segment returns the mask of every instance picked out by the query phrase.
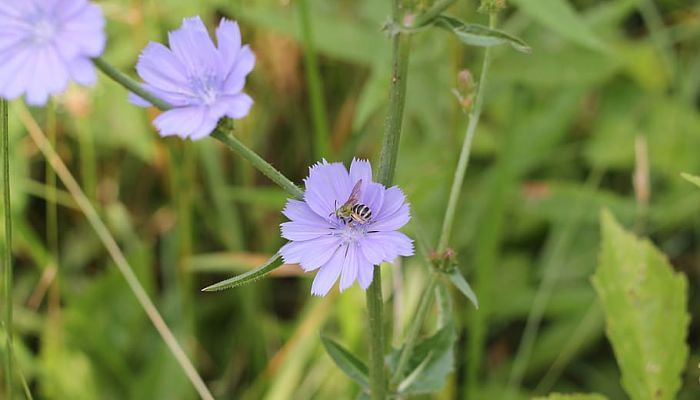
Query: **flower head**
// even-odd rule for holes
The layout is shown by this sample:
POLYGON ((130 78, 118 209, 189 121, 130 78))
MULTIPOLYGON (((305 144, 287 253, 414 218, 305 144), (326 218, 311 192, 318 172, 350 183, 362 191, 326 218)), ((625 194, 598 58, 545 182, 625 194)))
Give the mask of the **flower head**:
MULTIPOLYGON (((208 136, 214 129, 221 118, 225 116, 236 119, 242 118, 248 114, 253 102, 247 94, 242 93, 246 78, 255 64, 255 57, 248 45, 242 46, 240 31, 237 23, 222 18, 216 31, 217 45, 213 43, 200 17, 185 18, 181 28, 169 33, 169 48, 159 43, 150 42, 140 55, 136 68, 139 75, 145 82, 143 88, 174 107, 155 119, 154 123, 162 136, 174 135, 195 140, 208 136)), ((151 106, 148 102, 133 94, 129 94, 131 102, 142 107, 151 106)))
POLYGON ((96 79, 95 70, 90 58, 99 56, 103 51, 106 39, 103 29, 105 24, 104 18, 99 8, 85 0, 1 0, 0 5, 0 65, 0 97, 13 99, 25 93, 28 104, 41 105, 46 103, 50 95, 63 92, 71 79, 83 85, 92 85, 96 79))
POLYGON ((402 191, 396 186, 387 189, 381 184, 372 182, 372 170, 368 161, 354 159, 348 172, 342 163, 321 162, 311 167, 309 176, 305 181, 306 189, 303 201, 289 199, 283 212, 291 221, 280 224, 282 236, 291 241, 279 250, 286 263, 299 263, 305 271, 319 270, 312 284, 312 294, 322 296, 326 295, 340 276, 340 291, 350 288, 357 279, 364 290, 372 283, 374 266, 386 261, 391 263, 399 256, 409 256, 413 254, 412 240, 398 230, 410 220, 409 207, 402 191), (361 216, 345 217, 337 212, 350 198, 354 188, 361 181, 356 203, 360 205, 354 209, 361 216))

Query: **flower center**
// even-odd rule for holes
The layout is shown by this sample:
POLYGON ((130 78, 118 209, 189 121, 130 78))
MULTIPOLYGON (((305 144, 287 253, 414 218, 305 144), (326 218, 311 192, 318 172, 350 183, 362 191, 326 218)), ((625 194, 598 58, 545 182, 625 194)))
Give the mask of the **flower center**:
POLYGON ((355 221, 351 221, 347 223, 341 223, 336 232, 336 235, 340 237, 344 243, 353 243, 367 235, 367 226, 363 224, 359 224, 354 222, 355 221))
POLYGON ((194 93, 198 100, 199 100, 205 105, 211 105, 217 100, 218 96, 218 90, 215 88, 217 87, 214 76, 209 75, 205 75, 207 76, 202 76, 191 78, 190 82, 194 93))
POLYGON ((56 24, 46 17, 39 17, 36 21, 32 29, 32 38, 35 44, 39 45, 43 45, 51 42, 53 39, 57 31, 57 27, 56 24))

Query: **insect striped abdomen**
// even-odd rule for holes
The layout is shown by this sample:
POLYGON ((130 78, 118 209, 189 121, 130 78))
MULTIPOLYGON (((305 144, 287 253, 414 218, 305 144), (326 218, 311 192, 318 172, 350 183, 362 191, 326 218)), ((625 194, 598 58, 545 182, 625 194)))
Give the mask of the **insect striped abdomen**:
POLYGON ((370 220, 372 215, 371 211, 369 207, 363 204, 355 204, 352 208, 353 219, 360 223, 365 223, 370 220))

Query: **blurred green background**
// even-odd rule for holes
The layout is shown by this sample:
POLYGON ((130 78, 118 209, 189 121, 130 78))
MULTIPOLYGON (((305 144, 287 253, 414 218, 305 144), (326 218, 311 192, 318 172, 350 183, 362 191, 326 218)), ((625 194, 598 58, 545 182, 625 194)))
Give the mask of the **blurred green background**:
MULTIPOLYGON (((534 50, 529 56, 505 47, 497 47, 453 236, 461 268, 481 298, 478 312, 457 293, 452 293, 460 329, 454 373, 441 393, 425 398, 458 399, 470 384, 482 399, 503 399, 515 368, 523 371, 522 385, 511 385, 517 399, 559 391, 599 392, 614 400, 626 398, 590 280, 599 247, 598 212, 606 206, 629 228, 652 239, 690 280, 690 355, 680 399, 700 399, 699 374, 700 191, 679 177, 679 172, 700 173, 700 3, 689 0, 512 0, 500 20, 500 28, 527 41, 534 50), (529 314, 543 315, 530 352, 518 351, 529 314), (472 380, 467 380, 468 359, 480 360, 472 380)), ((259 265, 283 244, 278 228, 286 194, 212 138, 195 143, 159 137, 149 122, 156 114, 128 104, 123 89, 102 76, 94 89, 73 88, 49 107, 31 111, 46 133, 55 133, 57 150, 100 212, 149 293, 218 399, 353 399, 360 389, 337 369, 321 347, 318 333, 326 332, 360 354, 367 355, 364 295, 358 287, 322 299, 309 296, 311 276, 292 266, 269 279, 224 292, 200 293, 202 287, 259 265)), ((54 193, 46 164, 17 116, 18 102, 10 107, 14 241, 17 362, 37 399, 193 399, 197 396, 71 197, 60 184, 54 193)), ((183 17, 199 15, 213 28, 222 16, 237 20, 258 61, 245 89, 256 100, 250 116, 237 123, 237 136, 299 184, 317 158, 297 0, 116 0, 99 2, 108 18, 109 43, 104 58, 131 74, 141 48, 150 40, 165 42, 167 31, 178 27, 183 17)), ((388 0, 307 0, 331 138, 328 159, 348 161, 354 156, 378 160, 390 76, 390 41, 381 28, 390 13, 388 0)), ((411 201, 414 219, 406 232, 436 241, 467 120, 452 92, 460 70, 469 69, 477 77, 483 49, 463 46, 445 31, 430 29, 413 38, 405 120, 396 180, 411 201)), ((398 344, 428 275, 416 257, 383 268, 389 343, 398 344)), ((486 23, 476 1, 459 0, 448 11, 463 20, 486 23)), ((419 10, 430 6, 430 0, 415 0, 419 10)))

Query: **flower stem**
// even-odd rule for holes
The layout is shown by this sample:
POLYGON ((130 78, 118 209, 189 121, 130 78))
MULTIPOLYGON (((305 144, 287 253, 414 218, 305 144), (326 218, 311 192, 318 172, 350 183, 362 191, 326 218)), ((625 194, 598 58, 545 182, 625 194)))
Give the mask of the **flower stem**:
POLYGON ((12 237, 10 191, 9 158, 9 148, 8 105, 7 100, 0 100, 0 151, 2 155, 2 210, 4 226, 4 240, 2 240, 2 253, 4 300, 5 304, 4 321, 4 329, 6 336, 5 367, 6 389, 6 397, 10 400, 14 397, 13 366, 13 299, 12 295, 13 291, 12 250, 12 237))
POLYGON ((312 23, 310 22, 308 0, 298 0, 297 4, 300 20, 303 45, 304 45, 304 66, 308 87, 311 106, 313 129, 313 148, 315 159, 318 160, 329 154, 329 131, 327 119, 327 115, 323 93, 323 86, 319 71, 316 52, 313 41, 312 23))
MULTIPOLYGON (((396 33, 392 40, 392 72, 388 114, 385 121, 384 133, 377 180, 386 186, 392 185, 396 164, 402 126, 406 92, 406 83, 410 49, 410 36, 403 33, 396 33)), ((369 321, 370 347, 370 358, 369 371, 371 398, 375 400, 384 400, 386 396, 386 384, 384 358, 384 332, 382 312, 383 303, 381 287, 381 267, 375 267, 373 273, 373 281, 366 293, 369 321)), ((401 0, 394 0, 392 17, 395 23, 401 18, 401 0)))
MULTIPOLYGON (((485 47, 483 62, 475 102, 469 116, 469 120, 462 148, 454 176, 453 183, 451 188, 446 211, 444 216, 441 233, 437 249, 440 254, 448 247, 455 215, 467 167, 469 162, 472 144, 477 126, 481 115, 485 90, 491 59, 491 47, 485 47)), ((491 13, 489 19, 489 28, 494 29, 496 25, 497 17, 495 13, 491 13)))
MULTIPOLYGON (((224 119, 211 135, 220 141, 232 150, 250 162, 252 165, 295 198, 299 198, 303 197, 303 191, 290 180, 270 164, 232 135, 233 125, 230 120, 224 119)), ((109 77, 130 91, 141 97, 163 111, 169 110, 172 106, 143 89, 140 84, 123 73, 101 58, 92 59, 96 66, 101 70, 109 77)))
MULTIPOLYGON (((466 170, 468 165, 471 147, 482 109, 486 82, 491 61, 490 49, 488 46, 485 50, 480 79, 474 107, 469 116, 469 121, 458 163, 455 172, 438 246, 438 254, 442 254, 448 246, 452 226, 466 170)), ((421 294, 419 306, 410 326, 396 369, 392 378, 392 385, 397 384, 402 377, 403 371, 415 345, 415 341, 427 315, 431 303, 439 272, 434 270, 430 274, 429 282, 421 294)), ((496 24, 496 13, 491 13, 489 21, 489 27, 494 28, 496 24)))

